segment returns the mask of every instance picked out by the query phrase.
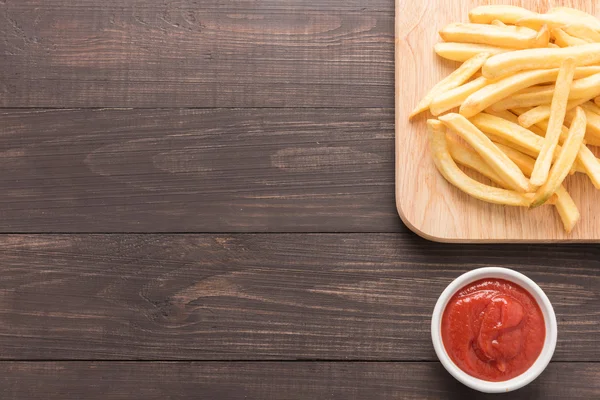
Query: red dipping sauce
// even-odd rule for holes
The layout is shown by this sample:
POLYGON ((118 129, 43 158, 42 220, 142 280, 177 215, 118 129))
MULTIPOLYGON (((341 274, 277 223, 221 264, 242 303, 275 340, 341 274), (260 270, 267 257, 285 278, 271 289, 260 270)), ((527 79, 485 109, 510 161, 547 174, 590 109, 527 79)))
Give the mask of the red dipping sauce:
POLYGON ((501 279, 481 279, 464 287, 451 297, 443 313, 441 325, 442 340, 447 353, 452 360, 461 370, 474 377, 488 381, 505 381, 520 375, 532 366, 542 351, 546 334, 544 318, 541 309, 531 294, 517 284, 501 279))

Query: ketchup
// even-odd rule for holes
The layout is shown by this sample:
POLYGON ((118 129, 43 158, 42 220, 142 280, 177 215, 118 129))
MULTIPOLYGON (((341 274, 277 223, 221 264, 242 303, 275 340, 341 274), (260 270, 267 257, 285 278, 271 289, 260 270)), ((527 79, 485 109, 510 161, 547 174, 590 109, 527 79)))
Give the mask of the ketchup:
POLYGON ((488 381, 505 381, 520 375, 532 365, 541 353, 546 336, 544 318, 539 306, 529 292, 514 283, 499 279, 484 279, 472 283, 459 290, 449 301, 443 313, 441 328, 442 340, 447 353, 457 366, 471 376, 488 381))

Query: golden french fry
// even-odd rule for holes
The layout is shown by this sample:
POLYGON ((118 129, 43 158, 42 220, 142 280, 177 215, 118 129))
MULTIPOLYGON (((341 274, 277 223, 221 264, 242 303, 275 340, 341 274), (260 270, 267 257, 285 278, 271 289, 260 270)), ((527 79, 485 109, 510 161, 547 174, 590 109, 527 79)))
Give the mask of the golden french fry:
POLYGON ((573 79, 575 68, 575 64, 574 60, 569 58, 564 61, 561 67, 556 83, 556 90, 551 105, 551 113, 547 130, 542 148, 535 164, 534 170, 531 176, 531 182, 533 185, 540 186, 547 180, 552 160, 555 150, 558 145, 566 111, 570 88, 573 79))
POLYGON ((436 167, 443 177, 449 182, 464 192, 478 199, 491 203, 527 207, 530 203, 530 197, 523 194, 508 190, 485 185, 471 178, 462 171, 456 164, 449 153, 446 138, 445 128, 439 121, 433 120, 428 120, 428 124, 430 147, 436 167))
POLYGON ((495 137, 500 137, 528 150, 532 153, 537 155, 543 147, 544 139, 531 131, 505 119, 485 113, 480 113, 469 119, 478 129, 487 134, 491 134, 495 137))
POLYGON ((546 48, 550 42, 551 34, 550 30, 545 24, 539 31, 537 35, 536 34, 535 44, 529 48, 546 48))
POLYGON ((548 42, 548 48, 560 48, 560 46, 559 46, 554 43, 550 42, 549 44, 548 42))
POLYGON ((546 46, 550 37, 539 37, 537 31, 528 28, 512 26, 501 27, 492 25, 469 23, 451 23, 443 28, 439 33, 443 40, 449 42, 472 43, 481 44, 518 49, 523 49, 546 46))
POLYGON ((600 32, 593 29, 586 25, 580 24, 574 24, 568 25, 563 27, 563 30, 567 33, 572 36, 586 41, 590 43, 600 43, 600 32))
POLYGON ((475 56, 464 63, 452 73, 435 85, 419 103, 409 116, 409 119, 422 112, 428 109, 433 99, 438 95, 446 91, 460 86, 476 73, 480 69, 482 65, 489 56, 489 53, 482 53, 475 56))
POLYGON ((483 77, 479 77, 463 85, 443 93, 434 98, 430 105, 430 111, 435 116, 439 115, 453 108, 460 106, 468 96, 490 83, 490 81, 483 77))
MULTIPOLYGON (((522 107, 529 107, 547 104, 551 102, 555 89, 555 85, 549 85, 545 86, 538 86, 525 89, 518 92, 496 103, 491 107, 495 110, 521 108, 522 107)), ((600 93, 600 72, 580 79, 576 77, 580 74, 578 67, 575 73, 576 80, 572 84, 570 91, 569 100, 584 98, 589 98, 600 93)))
MULTIPOLYGON (((519 124, 527 128, 544 120, 549 118, 551 114, 551 105, 541 105, 534 108, 519 116, 519 124)), ((571 110, 577 107, 590 100, 590 98, 579 99, 571 100, 568 102, 566 107, 567 111, 571 110)))
POLYGON ((497 19, 494 20, 490 22, 491 25, 502 27, 506 27, 507 25, 503 22, 497 19))
POLYGON ((596 97, 594 100, 594 103, 598 106, 600 106, 600 97, 596 97))
POLYGON ((555 28, 551 30, 551 34, 554 39, 556 44, 560 47, 578 46, 589 43, 585 40, 574 37, 570 35, 560 28, 555 28))
MULTIPOLYGON (((512 111, 506 110, 498 111, 494 111, 492 107, 488 108, 490 109, 486 109, 486 113, 493 115, 498 116, 511 122, 521 127, 518 121, 518 116, 528 111, 530 108, 522 108, 512 109, 512 111)), ((544 137, 546 132, 538 126, 530 126, 528 129, 534 133, 539 136, 544 137)), ((516 149, 533 157, 537 157, 538 153, 523 151, 525 149, 516 149)), ((566 139, 566 131, 568 130, 565 126, 565 134, 564 138, 566 139)))
POLYGON ((577 23, 589 26, 591 29, 600 30, 600 21, 595 20, 588 18, 582 18, 582 17, 559 11, 545 14, 536 14, 532 16, 526 16, 515 22, 516 25, 530 28, 536 30, 541 29, 543 25, 547 25, 550 29, 559 28, 566 25, 577 24, 577 23))
POLYGON ((581 217, 581 215, 575 203, 564 186, 560 185, 555 193, 557 198, 555 202, 555 206, 563 223, 564 228, 567 233, 571 233, 573 229, 581 217))
MULTIPOLYGON (((579 66, 581 67, 577 67, 575 72, 574 79, 580 80, 581 79, 589 77, 596 74, 600 73, 600 66, 579 66)), ((581 83, 582 85, 585 83, 581 83)))
POLYGON ((574 58, 576 66, 583 66, 600 63, 600 43, 593 43, 579 46, 562 48, 540 48, 521 50, 498 54, 491 56, 485 63, 482 69, 483 76, 489 79, 495 79, 505 76, 509 76, 518 72, 528 70, 546 69, 559 67, 564 60, 568 58, 574 58))
POLYGON ((454 160, 457 163, 477 171, 489 179, 502 187, 506 187, 506 183, 502 179, 477 153, 461 143, 452 136, 447 134, 446 138, 450 154, 454 160))
POLYGON ((492 134, 487 134, 488 138, 494 143, 501 144, 507 147, 509 147, 513 149, 529 156, 530 157, 536 157, 537 153, 526 148, 520 146, 508 140, 504 139, 500 137, 497 137, 492 134))
POLYGON ((545 85, 547 86, 537 86, 527 89, 535 89, 535 91, 526 91, 522 90, 495 103, 490 107, 492 110, 498 112, 504 110, 529 107, 533 107, 541 105, 549 105, 554 91, 554 86, 545 85), (547 96, 550 98, 546 101, 547 96))
POLYGON ((548 178, 536 193, 533 201, 530 207, 536 207, 545 203, 558 189, 568 174, 576 158, 584 139, 586 124, 586 119, 585 114, 579 106, 576 110, 576 116, 569 130, 569 134, 557 159, 550 171, 548 178))
POLYGON ((469 13, 469 18, 470 22, 484 24, 490 23, 495 20, 498 20, 506 24, 515 24, 518 20, 536 15, 536 13, 521 7, 505 5, 486 5, 473 8, 469 13))
POLYGON ((453 61, 464 62, 481 53, 486 53, 493 55, 511 51, 511 49, 494 46, 489 46, 480 44, 466 43, 441 42, 434 45, 434 52, 441 57, 453 61))
POLYGON ((523 174, 519 168, 503 153, 496 147, 488 137, 463 116, 455 113, 451 113, 438 117, 446 126, 454 131, 463 138, 512 189, 521 192, 529 192, 534 190, 529 181, 523 174))
POLYGON ((600 21, 594 16, 590 14, 580 10, 568 7, 553 7, 547 14, 561 15, 565 20, 573 20, 572 24, 580 23, 590 27, 592 30, 600 31, 600 21))
POLYGON ((538 84, 555 80, 558 75, 558 69, 552 69, 548 70, 540 70, 523 72, 501 79, 482 88, 469 96, 460 107, 460 114, 468 118, 473 116, 497 102, 518 91, 538 84))

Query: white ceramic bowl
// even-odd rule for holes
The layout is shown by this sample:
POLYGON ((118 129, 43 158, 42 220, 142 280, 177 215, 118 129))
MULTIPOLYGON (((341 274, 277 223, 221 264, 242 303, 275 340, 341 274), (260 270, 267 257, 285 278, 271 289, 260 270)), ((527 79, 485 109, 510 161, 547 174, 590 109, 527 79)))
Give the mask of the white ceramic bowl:
POLYGON ((542 373, 552 358, 557 340, 557 323, 553 308, 548 298, 539 286, 533 281, 524 275, 511 269, 495 267, 487 267, 470 271, 458 277, 443 291, 436 304, 433 312, 431 329, 433 345, 436 353, 443 366, 453 377, 470 388, 487 393, 499 393, 512 391, 520 388, 530 383, 542 373), (497 382, 486 381, 471 376, 456 366, 447 353, 443 344, 441 334, 441 321, 444 310, 449 300, 458 290, 475 281, 487 278, 503 279, 515 283, 529 292, 537 302, 543 314, 546 331, 545 341, 540 355, 531 367, 524 373, 507 381, 497 382))

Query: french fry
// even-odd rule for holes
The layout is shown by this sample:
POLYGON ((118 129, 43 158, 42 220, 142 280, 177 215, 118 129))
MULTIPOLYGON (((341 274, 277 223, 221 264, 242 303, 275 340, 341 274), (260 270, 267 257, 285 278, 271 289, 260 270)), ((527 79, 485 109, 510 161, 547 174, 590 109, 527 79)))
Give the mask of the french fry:
POLYGON ((597 31, 591 28, 587 25, 579 24, 574 24, 570 25, 567 25, 562 28, 568 34, 572 36, 586 41, 589 43, 600 43, 600 32, 597 31))
POLYGON ((554 43, 561 47, 577 46, 589 43, 585 40, 574 37, 570 35, 560 28, 555 28, 551 30, 551 35, 554 39, 554 43))
POLYGON ((530 28, 536 30, 540 30, 545 24, 551 29, 562 27, 566 25, 577 24, 577 23, 589 26, 591 29, 600 30, 600 21, 593 21, 593 19, 585 18, 556 10, 556 12, 544 14, 538 14, 531 16, 526 16, 515 22, 516 25, 530 28))
MULTIPOLYGON (((545 86, 538 86, 525 89, 518 92, 496 103, 492 106, 495 110, 537 106, 550 103, 552 99, 555 89, 555 85, 549 85, 545 86)), ((573 100, 583 98, 589 98, 600 94, 600 72, 583 78, 578 78, 580 68, 577 68, 575 74, 577 80, 573 81, 568 99, 573 100)))
POLYGON ((433 87, 410 114, 409 119, 428 109, 433 99, 438 95, 461 85, 465 82, 477 72, 485 61, 489 56, 489 53, 482 53, 475 56, 464 63, 457 69, 433 87))
POLYGON ((455 113, 451 113, 438 117, 442 123, 462 137, 513 190, 520 192, 530 192, 534 189, 518 167, 503 153, 496 147, 488 137, 463 116, 455 113))
POLYGON ((559 67, 566 58, 573 58, 577 66, 583 66, 600 63, 600 43, 592 43, 579 46, 562 48, 538 48, 515 51, 493 55, 486 61, 482 69, 482 75, 489 79, 496 79, 505 76, 509 76, 522 71, 555 68, 559 67))
POLYGON ((539 154, 543 146, 544 139, 531 131, 507 120, 496 116, 485 113, 480 113, 469 119, 472 123, 483 132, 487 134, 491 134, 496 137, 500 137, 528 150, 534 154, 539 154))
POLYGON ((478 44, 467 43, 439 42, 434 47, 434 52, 441 57, 453 61, 464 62, 481 53, 486 53, 493 55, 511 51, 511 49, 494 46, 490 46, 478 44))
POLYGON ((537 153, 526 148, 520 146, 508 140, 504 139, 500 137, 497 137, 492 134, 487 134, 488 138, 494 143, 501 144, 507 147, 509 147, 532 158, 537 156, 537 153))
POLYGON ((473 116, 497 102, 518 91, 531 86, 555 80, 558 75, 558 69, 552 69, 548 70, 540 70, 523 72, 501 79, 482 88, 469 96, 460 107, 460 114, 468 118, 473 116))
POLYGON ((495 103, 490 108, 494 111, 498 112, 499 111, 518 108, 531 107, 542 105, 549 105, 553 91, 544 87, 534 87, 542 89, 540 91, 541 95, 535 92, 521 93, 517 93, 495 103), (546 93, 550 94, 550 101, 544 101, 546 98, 546 93))
MULTIPOLYGON (((577 67, 575 72, 574 79, 580 80, 581 79, 589 77, 596 74, 600 73, 600 66, 579 66, 581 67, 577 67)), ((582 81, 581 85, 585 85, 584 81, 583 83, 582 81)))
POLYGON ((566 20, 572 20, 572 23, 581 23, 588 26, 594 30, 600 31, 600 20, 594 16, 590 14, 580 10, 568 7, 555 7, 548 11, 548 14, 559 15, 566 20))
POLYGON ((494 20, 490 22, 491 25, 502 27, 506 27, 507 25, 503 22, 497 19, 494 20))
POLYGON ((564 31, 564 29, 560 28, 555 28, 551 30, 551 36, 554 40, 554 43, 561 47, 567 47, 578 46, 595 42, 589 42, 579 38, 573 36, 564 31))
POLYGON ((549 44, 548 42, 548 48, 560 48, 560 46, 559 46, 554 43, 550 42, 549 44))
POLYGON ((453 108, 460 106, 468 96, 487 85, 491 82, 482 76, 462 85, 441 94, 434 98, 430 105, 430 111, 435 116, 439 115, 453 108))
POLYGON ((505 5, 487 5, 485 6, 480 6, 473 9, 469 12, 469 18, 470 22, 484 24, 490 23, 495 20, 498 20, 506 24, 515 24, 518 20, 537 15, 533 12, 521 7, 505 5))
POLYGON ((586 119, 585 114, 579 106, 576 110, 576 116, 569 130, 569 134, 557 159, 550 171, 548 178, 536 193, 533 201, 531 207, 537 207, 545 203, 558 189, 562 184, 564 180, 567 176, 576 158, 584 139, 586 124, 586 119))
MULTIPOLYGON (((522 126, 527 128, 544 120, 549 118, 551 114, 551 105, 541 105, 534 108, 519 116, 519 122, 522 126)), ((581 99, 570 100, 567 104, 566 109, 568 111, 580 106, 584 103, 590 100, 590 98, 585 98, 581 99)))
POLYGON ((557 197, 555 202, 555 206, 563 224, 565 230, 567 234, 571 233, 574 228, 580 219, 581 215, 575 203, 565 187, 561 185, 558 188, 555 193, 557 197))
POLYGON ((534 170, 531 176, 531 182, 533 185, 540 186, 547 180, 553 156, 556 148, 559 142, 561 131, 564 121, 571 83, 572 83, 575 70, 575 63, 573 59, 566 59, 562 65, 557 79, 555 93, 551 105, 551 113, 547 130, 542 148, 534 166, 534 170))
POLYGON ((456 164, 449 153, 446 138, 446 134, 444 126, 439 121, 433 120, 428 120, 428 124, 430 148, 433 156, 434 162, 438 170, 446 180, 464 192, 480 200, 497 204, 526 207, 530 205, 530 197, 523 194, 508 190, 485 185, 471 178, 462 171, 456 164))
POLYGON ((512 26, 506 26, 502 27, 498 26, 482 24, 466 23, 451 23, 443 28, 439 33, 443 40, 448 42, 471 43, 481 44, 502 47, 507 47, 513 49, 526 49, 534 47, 543 47, 547 46, 549 39, 549 32, 540 36, 537 31, 528 28, 512 26))
POLYGON ((461 143, 452 136, 447 134, 446 138, 450 154, 455 161, 457 163, 472 169, 482 174, 495 183, 503 187, 507 186, 500 176, 490 167, 487 164, 477 153, 461 143))

